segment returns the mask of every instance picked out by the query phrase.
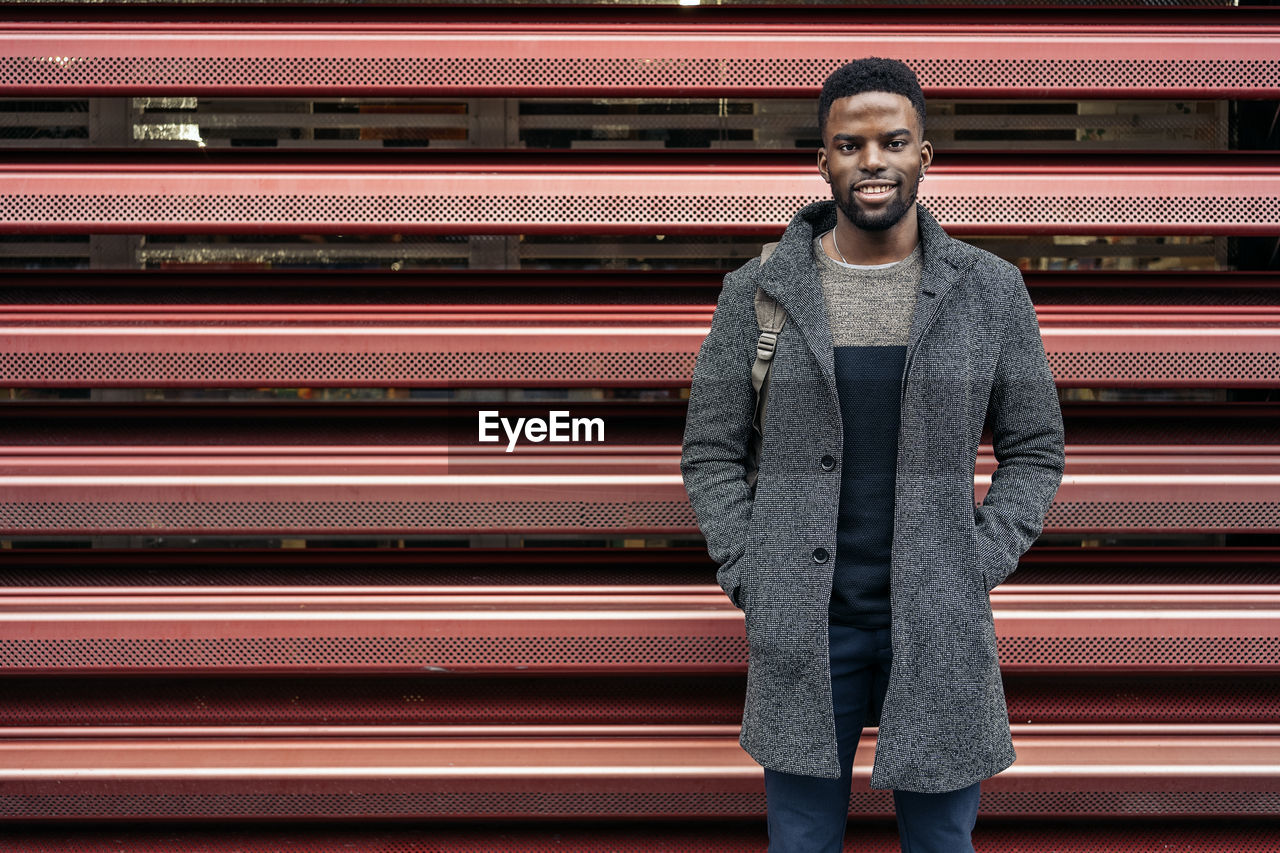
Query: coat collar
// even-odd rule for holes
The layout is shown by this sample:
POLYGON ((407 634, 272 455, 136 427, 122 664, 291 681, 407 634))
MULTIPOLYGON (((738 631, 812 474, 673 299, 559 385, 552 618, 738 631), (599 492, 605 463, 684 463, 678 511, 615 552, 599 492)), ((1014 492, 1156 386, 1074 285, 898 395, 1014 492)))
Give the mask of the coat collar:
MULTIPOLYGON (((778 302, 797 326, 827 376, 830 386, 835 389, 833 337, 816 264, 813 259, 811 245, 814 237, 836 226, 836 207, 833 200, 810 203, 798 211, 786 229, 776 248, 762 267, 760 286, 778 302)), ((917 202, 916 207, 922 254, 922 273, 907 343, 908 358, 934 318, 935 310, 972 261, 964 257, 956 240, 947 234, 928 210, 917 202)))

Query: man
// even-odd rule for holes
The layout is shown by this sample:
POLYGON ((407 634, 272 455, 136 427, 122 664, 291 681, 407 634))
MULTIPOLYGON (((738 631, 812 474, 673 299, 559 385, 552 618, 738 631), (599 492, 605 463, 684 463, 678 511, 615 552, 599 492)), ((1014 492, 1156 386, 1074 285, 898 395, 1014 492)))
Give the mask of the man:
POLYGON ((871 787, 892 790, 903 853, 971 853, 981 782, 1014 762, 988 592, 1012 573, 1039 533, 1062 476, 1064 435, 1057 394, 1029 296, 1017 267, 947 235, 916 197, 934 157, 925 132, 925 101, 915 74, 901 62, 870 57, 847 64, 828 77, 820 96, 818 169, 834 197, 797 212, 776 247, 727 276, 694 370, 681 465, 686 488, 726 594, 744 613, 750 660, 740 744, 764 767, 771 853, 821 853, 842 850, 855 750, 864 724, 879 725, 871 787), (757 480, 746 479, 755 403, 750 377, 760 335, 752 299, 759 286, 787 312, 772 361, 757 480), (975 507, 974 462, 987 418, 998 465, 982 505, 975 507))

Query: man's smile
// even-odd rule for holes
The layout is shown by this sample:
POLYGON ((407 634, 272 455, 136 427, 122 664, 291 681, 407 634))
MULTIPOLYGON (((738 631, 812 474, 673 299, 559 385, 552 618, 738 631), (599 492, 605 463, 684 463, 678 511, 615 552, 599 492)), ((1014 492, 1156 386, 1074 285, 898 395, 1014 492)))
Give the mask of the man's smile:
POLYGON ((879 204, 890 198, 896 190, 896 184, 876 183, 867 183, 854 188, 854 193, 859 199, 872 204, 879 204))

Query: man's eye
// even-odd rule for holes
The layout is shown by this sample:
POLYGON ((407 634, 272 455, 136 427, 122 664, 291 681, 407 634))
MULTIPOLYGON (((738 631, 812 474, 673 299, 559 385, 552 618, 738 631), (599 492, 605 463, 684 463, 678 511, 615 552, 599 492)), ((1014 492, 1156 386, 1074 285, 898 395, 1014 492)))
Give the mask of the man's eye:
POLYGON ((905 147, 905 141, 900 140, 896 140, 891 143, 891 145, 904 145, 905 147))

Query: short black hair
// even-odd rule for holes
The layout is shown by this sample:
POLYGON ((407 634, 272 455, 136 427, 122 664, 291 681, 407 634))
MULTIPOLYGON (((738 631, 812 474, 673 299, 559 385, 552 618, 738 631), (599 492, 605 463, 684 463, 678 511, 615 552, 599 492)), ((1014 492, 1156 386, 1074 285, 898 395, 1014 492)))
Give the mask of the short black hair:
POLYGON ((846 63, 830 74, 823 85, 818 104, 818 128, 820 136, 825 140, 825 125, 832 105, 836 100, 869 91, 880 91, 902 95, 908 98, 917 113, 922 139, 924 138, 926 105, 924 95, 915 72, 900 60, 875 57, 868 57, 846 63))

